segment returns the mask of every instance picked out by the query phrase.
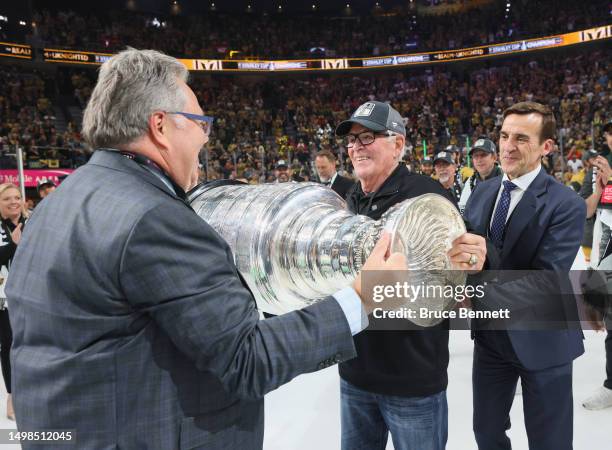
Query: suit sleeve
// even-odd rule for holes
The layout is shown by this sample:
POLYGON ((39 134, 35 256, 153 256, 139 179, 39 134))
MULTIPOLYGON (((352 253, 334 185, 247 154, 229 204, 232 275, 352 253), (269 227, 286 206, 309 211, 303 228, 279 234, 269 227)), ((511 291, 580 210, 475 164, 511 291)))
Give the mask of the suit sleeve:
POLYGON ((553 218, 547 229, 543 239, 538 247, 537 255, 533 264, 536 269, 554 270, 568 272, 572 265, 581 243, 586 219, 586 203, 577 195, 570 191, 565 200, 559 204, 553 214, 553 218))
POLYGON ((120 267, 120 284, 128 301, 133 307, 148 312, 180 350, 193 360, 199 370, 211 372, 217 376, 228 391, 242 398, 251 399, 259 398, 302 373, 310 372, 356 356, 349 325, 337 301, 330 297, 302 310, 260 322, 253 296, 239 279, 229 248, 216 232, 190 209, 181 204, 158 206, 145 214, 133 228, 123 250, 120 267))

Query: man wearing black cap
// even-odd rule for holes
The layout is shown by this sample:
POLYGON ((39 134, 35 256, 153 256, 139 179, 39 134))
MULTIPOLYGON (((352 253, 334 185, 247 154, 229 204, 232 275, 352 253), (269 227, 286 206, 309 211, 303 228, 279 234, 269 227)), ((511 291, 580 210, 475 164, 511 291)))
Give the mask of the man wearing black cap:
POLYGON ((56 189, 56 187, 55 183, 50 180, 44 179, 38 183, 37 190, 40 197, 42 199, 44 198, 56 189))
POLYGON ((433 173, 433 161, 431 157, 429 156, 424 156, 421 162, 421 174, 425 175, 426 176, 431 177, 433 173))
MULTIPOLYGON (((400 330, 401 325, 389 331, 365 331, 355 339, 358 357, 340 364, 342 444, 342 450, 367 449, 384 449, 390 432, 396 449, 443 450, 447 439, 447 409, 448 323, 444 322, 434 327, 410 331, 400 330)), ((391 207, 401 201, 428 193, 435 193, 451 200, 451 196, 438 182, 427 176, 410 173, 404 164, 399 164, 404 148, 406 131, 400 114, 388 104, 370 100, 360 106, 351 117, 336 128, 336 135, 343 136, 358 180, 347 195, 347 206, 353 212, 378 220, 391 207)), ((453 242, 453 249, 460 241, 479 249, 479 254, 485 256, 484 239, 466 233, 453 242)), ((370 316, 370 324, 380 321, 370 316)), ((394 324, 385 321, 386 328, 394 324)), ((465 254, 467 262, 471 255, 465 254)))
POLYGON ((453 203, 457 205, 461 192, 462 187, 457 179, 456 174, 457 166, 454 159, 453 153, 445 151, 441 151, 436 154, 433 161, 435 173, 440 183, 452 198, 453 203))
POLYGON ((496 146, 491 140, 484 138, 480 138, 475 142, 473 147, 470 149, 469 154, 474 165, 475 173, 467 179, 462 191, 458 204, 461 213, 463 214, 464 209, 471 194, 479 182, 501 175, 502 171, 497 164, 497 159, 496 146))

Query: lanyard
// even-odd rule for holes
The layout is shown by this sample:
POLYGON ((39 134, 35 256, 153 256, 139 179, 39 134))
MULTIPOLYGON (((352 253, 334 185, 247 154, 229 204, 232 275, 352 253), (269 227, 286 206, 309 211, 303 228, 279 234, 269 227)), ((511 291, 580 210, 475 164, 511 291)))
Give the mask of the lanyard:
POLYGON ((127 151, 106 148, 99 150, 114 152, 118 153, 127 158, 137 163, 157 177, 172 191, 180 198, 184 200, 187 198, 184 190, 174 182, 170 176, 156 163, 147 157, 143 155, 127 151))

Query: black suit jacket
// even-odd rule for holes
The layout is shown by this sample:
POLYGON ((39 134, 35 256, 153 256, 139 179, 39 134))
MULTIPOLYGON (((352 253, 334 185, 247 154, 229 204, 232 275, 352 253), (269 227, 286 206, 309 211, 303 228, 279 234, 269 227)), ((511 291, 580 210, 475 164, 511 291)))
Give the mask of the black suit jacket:
MULTIPOLYGON (((566 278, 580 245, 586 214, 585 202, 570 189, 559 183, 542 169, 517 204, 508 221, 503 248, 497 251, 489 245, 487 256, 488 269, 504 271, 535 271, 547 271, 566 278)), ((568 363, 584 352, 581 331, 569 328, 555 331, 531 330, 508 330, 508 335, 518 358, 528 370, 538 370, 568 363)), ((527 311, 537 315, 542 307, 542 296, 538 286, 528 282, 533 277, 495 288, 495 296, 484 297, 490 308, 507 307, 513 312, 527 311)), ((478 183, 466 206, 464 217, 471 232, 486 236, 502 179, 502 175, 489 180, 478 183)), ((552 292, 571 292, 560 286, 551 286, 552 292)), ((573 315, 568 313, 568 320, 573 315)))
POLYGON ((330 187, 333 190, 345 200, 348 192, 355 183, 352 179, 342 176, 338 174, 330 187))

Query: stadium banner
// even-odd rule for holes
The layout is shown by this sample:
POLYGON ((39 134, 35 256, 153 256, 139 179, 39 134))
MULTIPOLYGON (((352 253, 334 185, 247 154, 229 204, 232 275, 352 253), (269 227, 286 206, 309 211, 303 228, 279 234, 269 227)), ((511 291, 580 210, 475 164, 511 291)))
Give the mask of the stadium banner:
MULTIPOLYGON (((76 169, 29 169, 24 171, 24 181, 25 187, 37 187, 39 182, 44 181, 52 181, 58 185, 60 181, 59 176, 64 177, 71 174, 76 169)), ((0 183, 11 183, 19 185, 19 175, 17 169, 4 169, 0 171, 0 183)))
MULTIPOLYGON (((536 50, 555 48, 612 38, 612 25, 608 25, 564 34, 468 48, 441 51, 359 58, 284 60, 250 60, 180 59, 181 63, 190 71, 221 72, 278 72, 356 70, 396 67, 474 59, 505 55, 514 55, 536 50)), ((112 54, 81 51, 54 49, 44 49, 45 61, 50 62, 81 64, 100 64, 109 59, 112 54)))
POLYGON ((30 45, 19 44, 3 42, 0 42, 0 56, 4 57, 26 59, 32 59, 32 49, 30 45))
POLYGON ((45 62, 59 63, 80 64, 100 65, 112 57, 112 54, 108 53, 103 53, 84 51, 80 51, 45 48, 43 52, 45 62))

